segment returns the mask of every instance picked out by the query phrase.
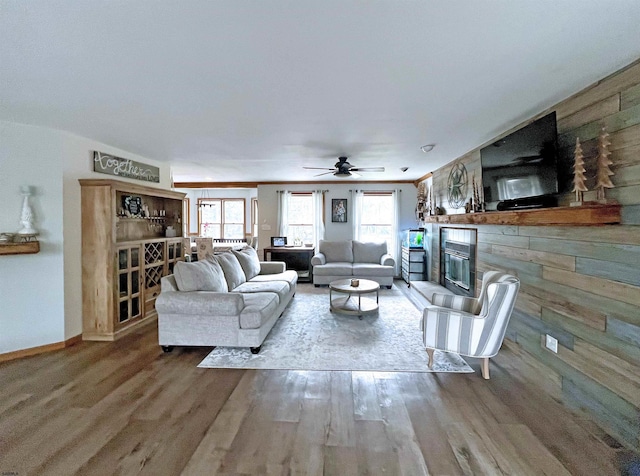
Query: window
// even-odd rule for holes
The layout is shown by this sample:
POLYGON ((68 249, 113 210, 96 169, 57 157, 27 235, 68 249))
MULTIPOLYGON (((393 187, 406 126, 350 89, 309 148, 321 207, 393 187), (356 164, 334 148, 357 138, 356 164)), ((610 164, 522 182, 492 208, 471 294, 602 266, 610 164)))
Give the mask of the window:
POLYGON ((258 237, 258 202, 257 198, 251 198, 251 228, 253 237, 258 237))
POLYGON ((245 199, 228 199, 198 198, 198 207, 199 235, 205 237, 229 239, 243 239, 245 227, 245 199))
POLYGON ((288 212, 288 230, 287 234, 288 244, 294 244, 298 239, 303 243, 314 243, 313 220, 313 199, 311 193, 292 193, 289 201, 288 212))
POLYGON ((394 199, 391 192, 364 192, 362 199, 359 233, 359 241, 368 242, 374 242, 387 241, 388 250, 394 249, 394 199))
POLYGON ((183 211, 182 215, 183 219, 183 236, 188 237, 190 233, 190 199, 186 197, 183 200, 183 211))

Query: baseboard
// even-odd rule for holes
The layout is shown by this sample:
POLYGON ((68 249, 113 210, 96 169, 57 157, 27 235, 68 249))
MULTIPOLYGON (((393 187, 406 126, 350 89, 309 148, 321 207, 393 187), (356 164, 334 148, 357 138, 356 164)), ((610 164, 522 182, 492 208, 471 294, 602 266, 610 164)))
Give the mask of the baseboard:
POLYGON ((8 361, 26 357, 40 354, 69 347, 82 341, 82 335, 80 334, 63 341, 44 345, 0 354, 0 362, 8 361))

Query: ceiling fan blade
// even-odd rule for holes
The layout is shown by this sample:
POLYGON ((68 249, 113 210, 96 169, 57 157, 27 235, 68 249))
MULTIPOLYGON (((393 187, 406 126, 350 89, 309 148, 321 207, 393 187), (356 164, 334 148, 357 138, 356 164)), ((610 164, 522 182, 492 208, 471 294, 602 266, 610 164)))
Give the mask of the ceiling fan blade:
POLYGON ((331 171, 315 175, 313 176, 316 177, 321 176, 329 174, 333 174, 334 172, 332 169, 331 171))
POLYGON ((321 170, 328 170, 332 171, 336 168, 318 167, 309 167, 303 166, 304 169, 321 170))
POLYGON ((366 172, 382 172, 386 171, 384 167, 355 167, 350 169, 351 172, 355 171, 366 172))
POLYGON ((355 178, 359 178, 363 176, 353 171, 353 169, 350 170, 350 175, 355 178))

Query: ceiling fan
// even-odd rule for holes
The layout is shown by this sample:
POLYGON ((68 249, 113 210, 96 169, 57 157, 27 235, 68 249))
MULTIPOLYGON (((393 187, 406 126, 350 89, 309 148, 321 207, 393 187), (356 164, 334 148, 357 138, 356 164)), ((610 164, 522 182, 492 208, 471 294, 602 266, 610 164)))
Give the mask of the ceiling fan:
POLYGON ((334 176, 343 178, 351 176, 356 177, 361 176, 357 172, 385 172, 385 167, 355 167, 348 162, 348 157, 343 156, 338 158, 338 162, 336 162, 333 168, 313 167, 302 167, 306 169, 321 170, 327 170, 329 171, 314 176, 320 176, 329 174, 333 174, 334 176))

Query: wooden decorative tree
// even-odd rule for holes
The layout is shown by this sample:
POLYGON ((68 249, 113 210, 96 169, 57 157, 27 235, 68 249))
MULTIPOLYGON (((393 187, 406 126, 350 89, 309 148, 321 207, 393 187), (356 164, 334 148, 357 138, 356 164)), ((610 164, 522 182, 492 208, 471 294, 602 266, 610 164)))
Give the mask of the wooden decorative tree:
POLYGON ((588 190, 585 183, 586 182, 583 151, 580 142, 579 138, 576 138, 576 144, 574 152, 574 164, 573 168, 574 172, 574 181, 573 179, 574 186, 572 191, 575 192, 575 201, 571 202, 571 206, 582 205, 583 201, 583 193, 588 190))
POLYGON ((596 175, 596 186, 597 200, 606 204, 607 201, 605 197, 605 188, 612 188, 615 187, 609 177, 614 175, 609 166, 613 163, 609 158, 610 153, 609 146, 611 143, 608 138, 609 135, 603 127, 598 138, 597 172, 596 175))

